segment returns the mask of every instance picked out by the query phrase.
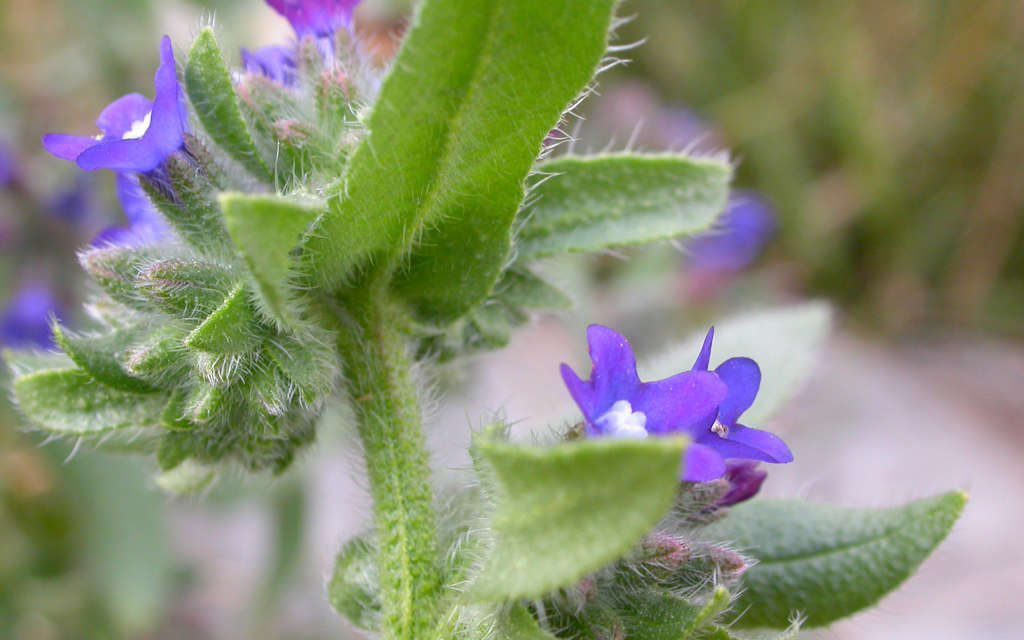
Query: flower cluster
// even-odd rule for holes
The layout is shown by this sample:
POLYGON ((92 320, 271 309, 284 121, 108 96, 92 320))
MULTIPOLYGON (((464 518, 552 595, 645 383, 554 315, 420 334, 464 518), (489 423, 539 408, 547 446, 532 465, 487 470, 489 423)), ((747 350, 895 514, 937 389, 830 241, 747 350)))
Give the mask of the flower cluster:
POLYGON ((760 369, 753 359, 741 357, 730 358, 713 370, 709 370, 713 328, 708 332, 702 348, 692 369, 662 380, 642 383, 637 373, 635 357, 627 339, 610 328, 592 324, 587 331, 590 356, 593 366, 589 380, 584 381, 566 364, 561 365, 562 377, 571 395, 583 413, 586 436, 594 437, 640 438, 681 434, 689 435, 691 442, 687 449, 682 480, 702 482, 721 478, 727 471, 726 460, 750 460, 784 464, 794 457, 783 441, 771 433, 742 425, 738 421, 743 412, 752 405, 760 384, 760 369))
MULTIPOLYGON (((268 4, 289 21, 299 40, 310 38, 327 61, 335 56, 336 34, 351 31, 353 11, 361 0, 266 0, 268 4)), ((253 51, 243 48, 241 52, 243 64, 246 71, 262 75, 284 86, 294 86, 297 79, 299 42, 290 46, 270 45, 253 51)))

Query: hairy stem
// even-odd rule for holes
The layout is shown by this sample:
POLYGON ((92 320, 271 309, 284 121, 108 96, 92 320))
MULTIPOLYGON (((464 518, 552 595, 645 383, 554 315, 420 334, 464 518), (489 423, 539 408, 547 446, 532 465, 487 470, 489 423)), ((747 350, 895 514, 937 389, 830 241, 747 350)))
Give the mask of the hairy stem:
POLYGON ((396 640, 423 638, 432 627, 441 590, 437 554, 437 534, 429 465, 422 428, 422 413, 404 332, 405 316, 401 309, 392 303, 384 287, 371 287, 354 300, 345 300, 352 317, 339 339, 352 406, 358 420, 359 432, 363 445, 373 501, 379 555, 380 593, 383 605, 383 629, 385 637, 396 640))

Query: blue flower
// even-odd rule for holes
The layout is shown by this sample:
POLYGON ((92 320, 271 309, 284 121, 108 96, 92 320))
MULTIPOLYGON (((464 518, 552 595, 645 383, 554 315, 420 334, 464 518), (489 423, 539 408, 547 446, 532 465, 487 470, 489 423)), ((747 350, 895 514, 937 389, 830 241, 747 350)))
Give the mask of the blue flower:
POLYGON ((296 81, 296 55, 294 48, 272 45, 251 51, 242 47, 241 54, 244 69, 248 72, 262 75, 284 86, 293 86, 296 81))
POLYGON ((726 275, 738 272, 749 266, 757 259, 766 243, 773 237, 776 229, 775 217, 769 204, 753 192, 737 191, 732 195, 726 210, 719 219, 714 229, 690 240, 685 246, 693 269, 706 274, 726 275))
POLYGON ((40 284, 30 284, 21 288, 8 303, 0 315, 0 344, 11 347, 27 347, 34 346, 42 348, 53 347, 50 324, 51 316, 61 317, 63 313, 62 306, 49 288, 40 284))
POLYGON ((116 192, 128 223, 127 225, 109 227, 99 232, 92 242, 93 246, 117 245, 122 246, 135 246, 154 243, 168 236, 169 230, 168 224, 143 191, 138 181, 138 177, 132 174, 118 173, 116 177, 116 192))
POLYGON ((760 383, 760 370, 750 358, 731 358, 713 371, 708 371, 713 330, 709 332, 701 352, 693 369, 659 381, 641 382, 636 371, 635 357, 627 340, 612 329, 592 324, 586 331, 592 365, 590 380, 584 381, 566 364, 561 364, 561 374, 568 389, 584 416, 585 432, 588 437, 610 437, 643 438, 650 436, 685 434, 692 440, 686 452, 683 480, 701 482, 720 478, 726 471, 725 459, 760 460, 770 462, 790 462, 793 456, 784 443, 772 434, 740 425, 737 419, 752 403, 760 383))
POLYGON ((53 155, 76 163, 84 170, 109 169, 119 172, 147 173, 159 167, 168 156, 182 148, 188 128, 184 94, 178 81, 175 61, 170 39, 165 35, 161 43, 161 63, 154 76, 155 98, 153 102, 139 94, 128 94, 110 104, 99 116, 96 124, 103 133, 95 138, 58 134, 49 134, 43 137, 43 145, 53 155))
POLYGON ((47 208, 53 216, 76 227, 84 227, 96 217, 97 209, 93 176, 81 173, 75 176, 74 182, 58 190, 47 202, 47 208))
POLYGON ((767 472, 758 469, 756 461, 741 460, 737 461, 729 460, 726 464, 725 478, 730 486, 727 492, 713 504, 715 508, 731 506, 750 499, 757 494, 767 476, 767 472))
POLYGON ((339 28, 351 29, 352 15, 360 0, 266 0, 268 4, 289 21, 296 33, 300 38, 306 35, 311 35, 315 37, 332 37, 339 28))
MULTIPOLYGON (((267 0, 267 4, 288 20, 299 39, 309 37, 314 39, 326 61, 335 55, 335 35, 340 28, 351 32, 353 12, 361 0, 267 0)), ((253 51, 243 48, 241 52, 243 65, 247 72, 260 74, 284 86, 293 87, 297 78, 297 46, 266 46, 253 51)))

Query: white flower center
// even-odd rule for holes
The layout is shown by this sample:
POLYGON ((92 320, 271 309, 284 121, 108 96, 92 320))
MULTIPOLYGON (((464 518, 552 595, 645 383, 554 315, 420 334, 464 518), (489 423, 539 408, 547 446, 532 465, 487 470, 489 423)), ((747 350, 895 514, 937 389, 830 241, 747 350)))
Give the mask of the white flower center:
POLYGON ((722 438, 727 438, 729 431, 728 427, 716 419, 710 430, 722 438))
POLYGON ((134 121, 128 131, 123 134, 122 139, 126 140, 131 139, 139 139, 147 132, 151 122, 152 113, 150 110, 142 120, 134 121))
POLYGON ((611 437, 635 439, 642 439, 647 437, 648 433, 645 427, 647 418, 643 412, 633 411, 630 403, 626 400, 619 400, 603 415, 596 420, 596 426, 600 427, 605 434, 611 437))

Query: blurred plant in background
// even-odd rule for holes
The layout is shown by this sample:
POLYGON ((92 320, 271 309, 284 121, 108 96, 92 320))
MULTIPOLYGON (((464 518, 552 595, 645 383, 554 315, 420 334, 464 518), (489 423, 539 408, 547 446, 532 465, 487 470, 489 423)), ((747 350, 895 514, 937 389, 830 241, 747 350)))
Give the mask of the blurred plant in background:
MULTIPOLYGON (((1019 178, 1018 159, 1024 155, 1024 69, 1018 63, 1024 54, 1024 6, 996 1, 935 3, 930 1, 837 3, 650 0, 628 6, 638 17, 623 29, 625 41, 647 37, 648 43, 632 52, 633 63, 603 83, 606 96, 630 87, 627 80, 641 78, 656 90, 653 106, 640 103, 631 114, 620 109, 625 134, 662 101, 694 109, 718 130, 718 137, 703 144, 732 147, 739 158, 737 183, 765 194, 777 206, 781 231, 771 257, 784 265, 796 289, 829 296, 851 307, 861 320, 893 332, 936 323, 996 328, 1016 334, 1024 330, 1024 184, 1019 178)), ((656 125, 644 142, 679 144, 678 129, 694 119, 690 114, 672 126, 656 125)))

